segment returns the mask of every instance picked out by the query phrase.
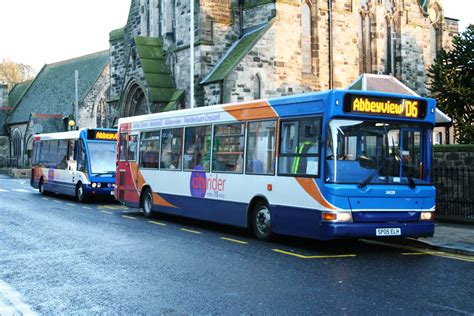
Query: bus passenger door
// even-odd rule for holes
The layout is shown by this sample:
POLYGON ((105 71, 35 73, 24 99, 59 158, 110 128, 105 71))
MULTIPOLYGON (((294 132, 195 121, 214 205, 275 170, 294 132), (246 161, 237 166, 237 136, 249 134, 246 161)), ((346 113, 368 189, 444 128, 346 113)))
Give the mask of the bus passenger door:
POLYGON ((125 203, 125 192, 126 188, 127 170, 127 165, 128 161, 126 160, 127 148, 127 141, 128 133, 120 133, 118 141, 119 141, 118 145, 119 147, 117 163, 116 181, 117 187, 116 198, 120 203, 125 203))
POLYGON ((138 169, 137 159, 138 139, 138 134, 129 134, 127 141, 126 169, 125 194, 126 205, 134 207, 139 207, 139 198, 138 169))
POLYGON ((119 155, 117 179, 118 187, 118 194, 117 199, 124 204, 135 207, 139 207, 138 178, 137 152, 138 140, 138 135, 136 134, 120 133, 120 151, 119 155))

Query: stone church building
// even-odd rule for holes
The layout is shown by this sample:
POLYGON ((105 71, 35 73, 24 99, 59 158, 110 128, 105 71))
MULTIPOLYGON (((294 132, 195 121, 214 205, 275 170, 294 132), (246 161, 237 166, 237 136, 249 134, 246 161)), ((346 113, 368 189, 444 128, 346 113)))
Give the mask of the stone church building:
MULTIPOLYGON (((439 0, 200 0, 195 2, 194 81, 195 106, 202 106, 272 97, 335 88, 345 88, 362 73, 387 74, 394 76, 418 94, 427 95, 427 71, 438 50, 450 47, 453 36, 458 32, 457 20, 446 18, 439 0)), ((107 102, 115 112, 109 123, 114 125, 119 117, 190 107, 190 0, 131 0, 129 15, 125 27, 110 32, 110 55, 111 89, 107 102)))

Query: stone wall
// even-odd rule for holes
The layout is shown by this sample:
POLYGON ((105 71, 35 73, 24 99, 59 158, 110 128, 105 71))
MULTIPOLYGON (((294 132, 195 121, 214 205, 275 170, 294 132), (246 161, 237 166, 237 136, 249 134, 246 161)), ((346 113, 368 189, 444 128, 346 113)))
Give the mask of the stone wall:
MULTIPOLYGON (((81 128, 87 127, 89 128, 93 128, 97 127, 97 123, 98 107, 105 98, 105 94, 110 85, 110 66, 106 66, 100 76, 90 90, 80 105, 79 109, 78 118, 78 126, 81 128)), ((107 118, 107 126, 111 126, 110 118, 107 118)))
POLYGON ((434 167, 445 168, 447 167, 452 168, 463 168, 474 169, 474 145, 444 145, 440 146, 434 146, 434 167))
POLYGON ((3 107, 8 107, 8 85, 3 83, 0 83, 0 108, 3 107))
POLYGON ((9 140, 8 136, 0 136, 0 162, 5 160, 5 159, 9 157, 9 140))

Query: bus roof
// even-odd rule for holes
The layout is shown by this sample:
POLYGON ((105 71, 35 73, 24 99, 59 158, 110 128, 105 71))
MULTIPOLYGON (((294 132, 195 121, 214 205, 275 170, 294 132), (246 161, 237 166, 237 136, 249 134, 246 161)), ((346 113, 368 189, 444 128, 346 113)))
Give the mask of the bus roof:
POLYGON ((224 104, 172 111, 155 113, 122 118, 119 119, 118 126, 126 124, 130 124, 132 130, 183 125, 191 125, 201 123, 212 123, 237 121, 246 120, 269 119, 280 117, 294 117, 317 112, 322 113, 327 111, 331 112, 327 106, 330 99, 335 98, 340 98, 342 103, 342 97, 348 93, 366 96, 428 100, 431 104, 435 104, 434 100, 410 95, 406 95, 373 91, 337 90, 325 90, 327 91, 316 92, 286 96, 276 98, 255 100, 244 102, 224 104), (181 123, 174 122, 170 119, 182 119, 181 123), (143 122, 149 122, 149 124, 143 124, 143 122))
POLYGON ((82 129, 71 131, 61 132, 51 133, 39 134, 35 135, 35 139, 36 141, 43 140, 52 140, 71 139, 79 139, 81 135, 81 132, 86 131, 91 129, 95 130, 99 130, 110 131, 115 129, 97 128, 82 128, 82 129))

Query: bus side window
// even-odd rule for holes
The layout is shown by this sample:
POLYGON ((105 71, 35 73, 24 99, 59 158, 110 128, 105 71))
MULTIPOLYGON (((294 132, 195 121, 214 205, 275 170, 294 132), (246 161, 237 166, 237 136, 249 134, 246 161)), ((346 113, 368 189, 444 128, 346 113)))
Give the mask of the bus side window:
POLYGON ((145 168, 152 168, 159 169, 160 138, 160 131, 156 131, 152 132, 145 132, 141 134, 140 141, 139 151, 140 155, 139 163, 140 167, 145 168))
POLYGON ((166 169, 181 170, 182 139, 183 128, 175 128, 173 129, 166 129, 162 130, 161 155, 160 168, 166 169))
POLYGON ((59 140, 58 143, 57 157, 56 160, 57 165, 57 169, 66 170, 67 166, 67 157, 68 145, 68 141, 66 140, 59 140))
POLYGON ((36 141, 34 144, 34 155, 33 164, 38 165, 36 164, 40 164, 40 160, 41 156, 40 155, 41 151, 41 147, 42 143, 41 141, 36 141))
POLYGON ((129 135, 128 137, 128 141, 127 160, 130 161, 136 161, 137 155, 137 149, 138 139, 138 135, 129 135))
POLYGON ((276 121, 270 121, 248 122, 247 143, 246 168, 246 174, 262 174, 273 175, 275 167, 275 141, 276 121))
POLYGON ((315 176, 319 176, 321 120, 318 118, 308 118, 299 120, 285 121, 281 123, 279 164, 278 171, 280 175, 292 175, 315 176))
POLYGON ((211 129, 211 125, 207 126, 189 127, 185 129, 185 140, 184 163, 184 170, 203 170, 207 172, 209 171, 210 165, 211 129))
POLYGON ((68 140, 68 147, 67 160, 68 168, 66 169, 74 171, 77 169, 77 164, 75 158, 75 145, 77 142, 73 140, 68 140))
POLYGON ((84 144, 82 140, 77 140, 75 146, 75 159, 77 163, 77 169, 78 171, 87 172, 87 159, 84 144))
POLYGON ((121 133, 120 136, 120 143, 119 156, 119 160, 122 161, 126 160, 127 142, 127 133, 121 133))
POLYGON ((39 162, 42 167, 47 167, 47 161, 49 154, 49 141, 42 141, 41 144, 42 142, 41 148, 39 162))
POLYGON ((244 123, 231 123, 227 124, 214 125, 214 138, 213 147, 212 170, 214 172, 242 173, 243 169, 244 143, 245 125, 244 123))

